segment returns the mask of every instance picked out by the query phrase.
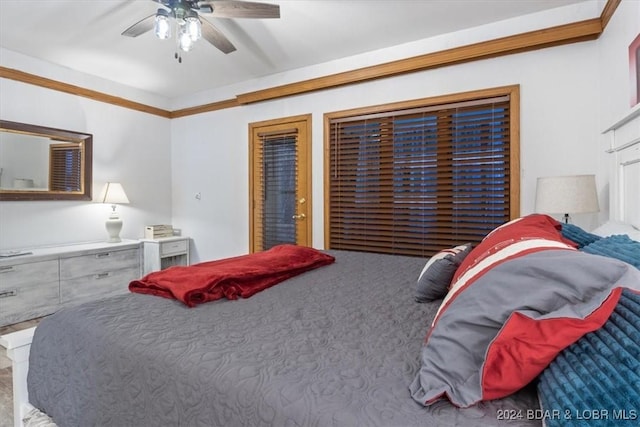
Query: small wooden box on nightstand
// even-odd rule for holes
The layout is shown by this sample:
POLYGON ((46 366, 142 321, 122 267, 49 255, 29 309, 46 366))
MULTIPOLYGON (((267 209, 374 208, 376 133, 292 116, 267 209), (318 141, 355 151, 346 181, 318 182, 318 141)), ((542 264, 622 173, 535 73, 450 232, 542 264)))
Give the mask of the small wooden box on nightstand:
POLYGON ((145 275, 151 272, 161 270, 173 266, 188 266, 190 262, 189 259, 190 237, 177 236, 171 237, 155 239, 142 239, 143 247, 143 274, 145 275))

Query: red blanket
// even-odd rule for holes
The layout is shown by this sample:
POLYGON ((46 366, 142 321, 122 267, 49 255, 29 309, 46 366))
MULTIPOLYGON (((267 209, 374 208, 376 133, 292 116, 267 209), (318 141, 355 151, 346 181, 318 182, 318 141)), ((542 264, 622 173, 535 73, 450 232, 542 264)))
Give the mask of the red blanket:
POLYGON ((155 295, 179 300, 190 307, 225 297, 232 300, 240 297, 247 298, 256 293, 287 279, 312 269, 335 262, 334 257, 308 247, 285 244, 277 246, 262 252, 186 266, 177 266, 151 273, 141 279, 133 281, 129 284, 129 291, 134 292, 155 295))

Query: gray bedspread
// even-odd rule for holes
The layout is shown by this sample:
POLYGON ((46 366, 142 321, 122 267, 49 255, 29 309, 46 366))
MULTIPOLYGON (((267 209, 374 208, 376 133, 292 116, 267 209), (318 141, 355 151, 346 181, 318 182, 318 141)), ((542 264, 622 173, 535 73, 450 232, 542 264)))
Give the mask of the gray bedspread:
POLYGON ((43 320, 36 330, 31 352, 28 381, 30 402, 51 416, 59 426, 155 426, 448 426, 541 425, 539 421, 526 419, 526 410, 539 408, 533 389, 529 389, 499 401, 486 402, 461 410, 444 401, 426 408, 413 401, 408 388, 420 367, 420 351, 427 329, 440 303, 415 304, 415 281, 426 261, 418 258, 332 251, 337 263, 298 276, 244 300, 211 302, 191 309, 176 301, 148 295, 128 294, 65 309, 43 320))

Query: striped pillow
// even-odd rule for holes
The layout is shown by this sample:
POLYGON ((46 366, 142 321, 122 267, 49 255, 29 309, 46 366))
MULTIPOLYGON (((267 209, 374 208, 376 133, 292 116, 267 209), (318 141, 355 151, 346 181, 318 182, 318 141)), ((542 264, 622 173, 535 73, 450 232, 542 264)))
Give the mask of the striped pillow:
POLYGON ((443 298, 446 294, 456 270, 463 260, 470 252, 472 247, 470 243, 441 251, 429 259, 419 276, 417 283, 416 295, 415 300, 420 303, 429 302, 443 298))

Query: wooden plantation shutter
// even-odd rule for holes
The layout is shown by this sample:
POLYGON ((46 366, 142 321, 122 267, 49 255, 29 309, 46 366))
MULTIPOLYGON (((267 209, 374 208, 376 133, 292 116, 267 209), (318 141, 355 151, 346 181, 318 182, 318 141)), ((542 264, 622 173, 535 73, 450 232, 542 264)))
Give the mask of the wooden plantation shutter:
POLYGON ((254 175, 258 181, 254 187, 255 196, 260 202, 256 204, 256 214, 262 218, 254 223, 254 238, 257 242, 261 242, 261 249, 265 250, 282 243, 296 243, 296 222, 294 218, 296 211, 296 198, 298 157, 297 146, 297 128, 273 133, 259 133, 259 143, 254 153, 257 170, 254 175))
POLYGON ((511 193, 511 176, 510 151, 510 97, 506 95, 496 97, 377 113, 329 119, 328 163, 328 205, 329 210, 327 244, 328 248, 411 255, 429 256, 444 248, 468 242, 477 243, 492 229, 510 219, 511 193))
POLYGON ((81 144, 75 143, 70 143, 66 144, 50 144, 50 151, 49 186, 50 191, 63 191, 67 192, 82 191, 82 158, 83 156, 81 144))

